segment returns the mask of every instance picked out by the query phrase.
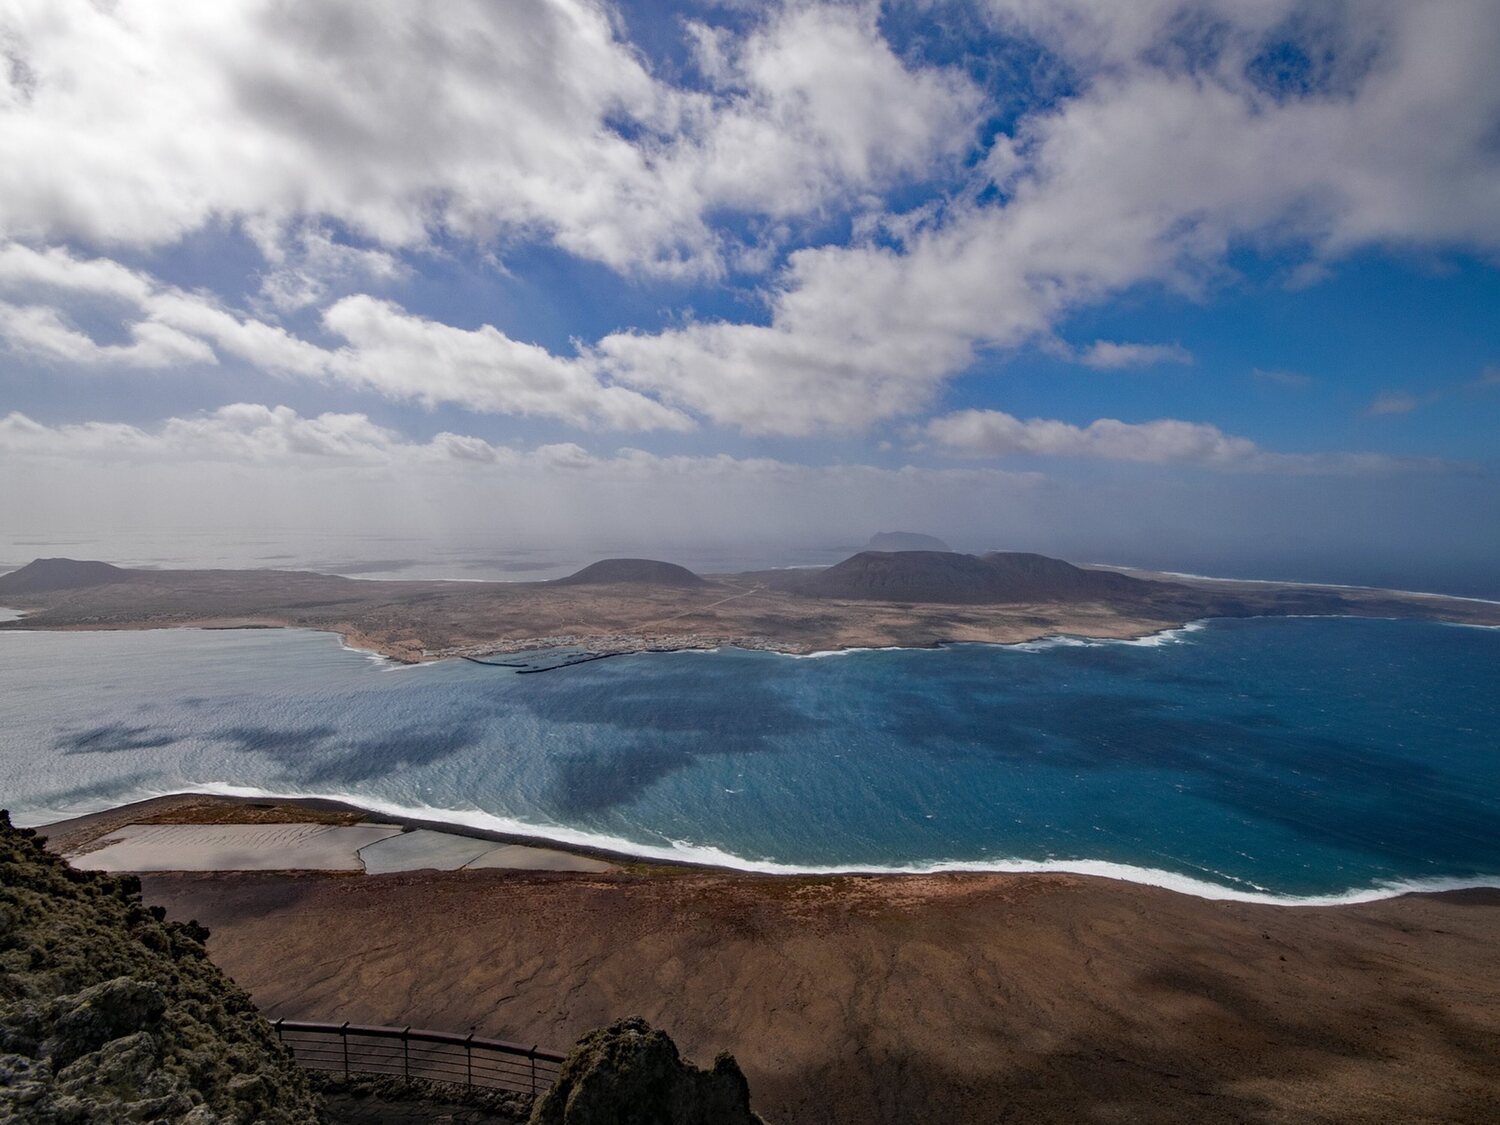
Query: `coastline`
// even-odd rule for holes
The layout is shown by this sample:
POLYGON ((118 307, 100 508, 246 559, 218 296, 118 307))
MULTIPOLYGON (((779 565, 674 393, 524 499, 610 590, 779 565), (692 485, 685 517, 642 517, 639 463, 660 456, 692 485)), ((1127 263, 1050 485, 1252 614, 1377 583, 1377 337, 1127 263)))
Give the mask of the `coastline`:
POLYGON ((1135 572, 1136 585, 1077 597, 1063 590, 1031 600, 890 601, 876 597, 811 595, 786 586, 774 571, 710 576, 691 586, 615 580, 591 584, 350 579, 308 572, 270 571, 115 570, 112 582, 88 587, 9 593, 4 599, 25 617, 0 622, 3 631, 127 630, 176 627, 216 629, 304 628, 335 634, 345 646, 400 664, 422 664, 455 657, 482 659, 551 651, 592 659, 642 652, 704 651, 729 647, 799 656, 872 649, 915 649, 967 643, 1017 645, 1067 638, 1140 642, 1206 618, 1312 615, 1419 618, 1465 624, 1500 625, 1500 605, 1482 600, 1363 588, 1195 578, 1135 572))
MULTIPOLYGON (((1500 890, 1447 891, 1306 910, 1200 898, 1154 887, 1077 874, 774 875, 635 861, 604 871, 513 869, 482 870, 149 872, 139 876, 145 903, 207 927, 209 956, 242 986, 266 1018, 464 1029, 521 1043, 564 1044, 628 1011, 668 1031, 690 1058, 734 1052, 767 1119, 787 1125, 854 1125, 875 1120, 941 1120, 973 1125, 1004 1119, 1051 1122, 1143 1120, 1180 1122, 1491 1120, 1500 1105, 1500 963, 1490 955, 1500 931, 1500 890)), ((289 813, 268 800, 169 797, 99 813, 71 826, 75 839, 139 817, 170 825, 196 800, 201 823, 238 808, 272 825, 289 813)), ((345 802, 289 801, 291 818, 358 825, 370 814, 345 802)), ((57 826, 48 846, 64 845, 69 826, 57 826)))
MULTIPOLYGON (((1153 623, 1148 626, 1071 631, 1040 627, 1016 637, 1010 629, 1005 639, 943 638, 920 644, 864 644, 852 642, 825 648, 772 642, 761 638, 733 638, 672 644, 631 644, 636 638, 590 635, 518 639, 495 647, 476 645, 450 651, 425 651, 416 657, 407 649, 381 644, 352 629, 341 629, 283 621, 249 623, 163 622, 147 621, 105 625, 61 625, 0 631, 19 633, 77 632, 125 632, 179 629, 218 632, 278 630, 326 633, 335 638, 342 649, 374 660, 388 667, 412 667, 456 660, 532 673, 551 671, 606 658, 637 655, 664 655, 689 652, 709 654, 725 649, 767 653, 794 659, 819 659, 865 653, 935 651, 966 645, 1027 649, 1050 645, 1112 643, 1153 646, 1174 641, 1217 620, 1248 619, 1208 615, 1172 623, 1153 623), (574 651, 577 657, 539 668, 489 661, 487 657, 527 655, 554 650, 574 651)), ((1250 617, 1279 618, 1318 617, 1397 621, 1368 614, 1346 613, 1342 614, 1263 614, 1250 617)), ((1444 624, 1485 628, 1500 626, 1440 620, 1444 624)), ((15 618, 0 617, 0 621, 21 620, 25 614, 0 607, 0 614, 15 612, 15 618)))
POLYGON ((45 824, 33 824, 43 836, 60 838, 63 849, 76 850, 112 830, 146 817, 156 824, 182 806, 216 807, 232 814, 214 819, 215 823, 233 822, 232 810, 265 808, 265 803, 357 817, 363 822, 391 824, 409 830, 421 829, 506 844, 552 849, 638 871, 691 872, 752 879, 868 879, 901 881, 946 876, 1017 879, 1069 877, 1157 890, 1207 902, 1303 909, 1347 907, 1415 895, 1500 891, 1500 874, 1472 878, 1440 877, 1423 880, 1404 880, 1327 894, 1287 895, 1264 890, 1245 890, 1169 871, 1100 860, 935 860, 902 865, 800 865, 743 858, 713 847, 678 843, 667 849, 562 826, 533 825, 483 812, 408 806, 339 794, 284 793, 222 783, 160 793, 45 824))
MULTIPOLYGON (((352 627, 344 628, 273 619, 251 622, 220 622, 212 619, 167 622, 151 620, 104 624, 58 624, 3 630, 7 632, 127 632, 166 629, 195 629, 206 631, 296 630, 329 633, 347 650, 401 666, 415 666, 449 660, 468 660, 484 664, 487 657, 522 655, 545 651, 578 650, 588 659, 568 663, 620 656, 715 651, 726 648, 809 659, 863 652, 936 650, 960 644, 990 645, 1008 647, 1074 638, 1090 641, 1137 642, 1178 631, 1210 619, 1206 617, 1176 622, 1094 627, 1059 632, 1053 625, 1039 625, 1029 629, 1006 626, 1003 637, 941 637, 919 644, 876 644, 857 639, 824 647, 790 641, 780 642, 767 638, 735 636, 646 642, 645 637, 623 637, 616 634, 580 634, 517 638, 489 644, 413 652, 409 647, 383 643, 352 627)), ((18 612, 13 621, 21 621, 25 614, 18 612)))

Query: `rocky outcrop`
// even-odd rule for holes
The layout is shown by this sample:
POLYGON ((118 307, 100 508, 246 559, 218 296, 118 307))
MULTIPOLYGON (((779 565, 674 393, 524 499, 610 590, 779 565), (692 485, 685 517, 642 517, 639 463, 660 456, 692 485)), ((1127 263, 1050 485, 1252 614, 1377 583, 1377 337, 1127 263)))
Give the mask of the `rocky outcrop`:
POLYGON ((710 1069, 704 1071, 682 1060, 671 1038, 638 1018, 629 1018, 584 1036, 570 1053, 553 1088, 535 1104, 529 1125, 759 1125, 760 1119, 750 1110, 748 1085, 735 1060, 727 1054, 720 1054, 710 1069))
POLYGON ((691 587, 705 585, 704 580, 689 570, 679 565, 657 560, 622 558, 611 558, 594 563, 567 577, 555 580, 554 585, 600 585, 624 583, 678 587, 691 587))
POLYGON ((129 581, 131 572, 104 562, 61 558, 39 559, 0 577, 0 595, 41 593, 62 590, 87 588, 129 581))
POLYGON ((247 996, 206 958, 203 927, 165 921, 162 910, 142 906, 138 880, 77 871, 44 849, 30 831, 13 829, 7 814, 0 812, 0 1121, 23 1121, 37 1125, 95 1125, 132 1121, 180 1122, 184 1125, 299 1125, 321 1121, 320 1103, 247 996))

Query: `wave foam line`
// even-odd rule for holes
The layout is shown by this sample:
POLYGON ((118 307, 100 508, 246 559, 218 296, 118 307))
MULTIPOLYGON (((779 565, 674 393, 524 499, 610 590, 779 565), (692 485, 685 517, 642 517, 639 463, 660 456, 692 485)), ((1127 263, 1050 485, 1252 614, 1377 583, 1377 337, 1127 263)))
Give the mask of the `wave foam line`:
POLYGON ((813 651, 809 653, 791 653, 772 650, 745 650, 750 651, 769 651, 776 655, 798 660, 819 659, 869 653, 904 652, 936 652, 959 647, 984 647, 1026 652, 1034 652, 1059 647, 1092 647, 1108 645, 1120 645, 1140 647, 1155 647, 1182 642, 1190 634, 1207 628, 1210 619, 1203 618, 1134 638, 1089 637, 1071 634, 1057 634, 1020 642, 1000 642, 978 641, 947 642, 918 646, 872 646, 813 651))
POLYGON ((801 865, 742 857, 713 846, 673 840, 666 846, 646 844, 620 837, 557 825, 540 825, 479 810, 456 810, 424 805, 407 805, 360 795, 333 793, 281 792, 212 781, 192 788, 152 792, 151 797, 196 793, 256 799, 316 799, 337 801, 394 818, 450 824, 548 843, 593 849, 632 857, 770 875, 927 875, 953 873, 988 874, 1066 874, 1090 876, 1164 889, 1208 900, 1287 906, 1339 906, 1374 901, 1410 894, 1500 887, 1500 874, 1473 878, 1446 877, 1387 881, 1331 894, 1301 896, 1235 889, 1166 870, 1091 859, 1059 860, 933 860, 900 865, 801 865))
POLYGON ((1154 573, 1172 577, 1208 582, 1276 586, 1292 586, 1316 589, 1345 590, 1363 592, 1395 594, 1412 597, 1472 602, 1489 605, 1500 605, 1500 600, 1427 591, 1419 591, 1354 584, 1345 584, 1262 579, 1238 578, 1205 575, 1189 572, 1163 571, 1152 571, 1141 568, 1098 563, 1084 564, 1090 568, 1124 572, 1154 573))

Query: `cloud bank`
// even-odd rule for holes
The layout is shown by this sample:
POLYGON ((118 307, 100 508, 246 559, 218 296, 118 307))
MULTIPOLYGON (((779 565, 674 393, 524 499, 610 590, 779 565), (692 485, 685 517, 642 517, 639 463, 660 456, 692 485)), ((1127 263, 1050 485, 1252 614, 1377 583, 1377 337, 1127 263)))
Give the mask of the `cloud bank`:
MULTIPOLYGON (((1299 248, 1307 275, 1364 246, 1461 247, 1491 256, 1500 250, 1499 11, 1487 3, 1240 4, 1170 0, 1128 5, 997 0, 983 9, 995 34, 1031 44, 1069 74, 1074 89, 985 141, 981 123, 997 107, 962 69, 896 55, 870 5, 786 4, 737 32, 689 20, 689 69, 674 76, 651 69, 610 7, 581 1, 444 5, 442 20, 418 19, 397 4, 340 2, 295 9, 249 0, 206 7, 33 0, 0 16, 10 73, 0 92, 0 232, 62 272, 85 263, 58 246, 161 248, 216 223, 239 223, 262 247, 267 307, 294 308, 328 297, 328 279, 391 278, 405 268, 395 256, 453 238, 496 249, 537 239, 625 274, 720 276, 727 270, 768 268, 765 321, 710 320, 659 330, 625 327, 559 356, 486 327, 473 331, 407 315, 393 302, 353 293, 320 310, 326 333, 349 341, 334 359, 278 327, 154 285, 101 257, 86 260, 91 279, 143 315, 121 327, 129 342, 98 345, 69 321, 67 300, 12 302, 0 314, 10 346, 60 362, 146 368, 212 362, 207 347, 274 371, 316 375, 393 397, 619 429, 686 428, 691 418, 752 434, 795 436, 860 431, 931 409, 978 355, 1049 338, 1071 313, 1146 282, 1197 294, 1227 276, 1235 247, 1268 243, 1299 248), (825 222, 829 207, 857 213, 850 239, 775 252, 798 224, 825 222), (881 191, 939 177, 947 186, 913 209, 893 208, 881 191), (727 213, 753 220, 748 230, 717 221, 727 213), (329 223, 363 246, 335 241, 329 223)), ((1177 346, 1096 341, 1078 361, 1104 370, 1189 359, 1177 346)))

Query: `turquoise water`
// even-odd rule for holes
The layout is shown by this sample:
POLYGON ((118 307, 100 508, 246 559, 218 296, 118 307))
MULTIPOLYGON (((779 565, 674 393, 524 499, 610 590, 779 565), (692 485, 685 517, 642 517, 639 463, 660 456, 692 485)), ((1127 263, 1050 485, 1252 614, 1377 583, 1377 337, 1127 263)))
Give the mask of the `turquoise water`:
POLYGON ((347 649, 327 634, 284 632, 0 633, 0 802, 32 824, 160 792, 191 789, 333 796, 447 820, 763 869, 1056 868, 1093 871, 1220 895, 1317 899, 1389 892, 1393 887, 1500 883, 1500 631, 1425 623, 1339 619, 1220 620, 1144 642, 1070 642, 866 652, 803 658, 739 651, 626 656, 533 676, 456 661, 403 669, 347 649))

